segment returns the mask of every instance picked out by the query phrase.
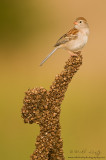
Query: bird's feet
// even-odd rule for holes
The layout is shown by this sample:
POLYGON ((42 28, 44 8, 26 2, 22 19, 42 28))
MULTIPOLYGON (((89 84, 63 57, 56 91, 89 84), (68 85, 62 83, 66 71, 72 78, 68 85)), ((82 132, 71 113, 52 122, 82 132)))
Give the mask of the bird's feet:
POLYGON ((72 58, 74 56, 78 57, 78 56, 77 52, 74 52, 68 51, 72 58))

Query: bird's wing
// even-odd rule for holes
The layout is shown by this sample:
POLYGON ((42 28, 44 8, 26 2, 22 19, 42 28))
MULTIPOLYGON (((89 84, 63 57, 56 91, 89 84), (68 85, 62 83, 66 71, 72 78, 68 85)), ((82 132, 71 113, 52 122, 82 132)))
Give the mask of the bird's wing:
POLYGON ((59 46, 68 42, 71 40, 75 40, 78 36, 77 32, 78 34, 79 31, 75 28, 72 29, 61 37, 54 46, 55 47, 59 46))

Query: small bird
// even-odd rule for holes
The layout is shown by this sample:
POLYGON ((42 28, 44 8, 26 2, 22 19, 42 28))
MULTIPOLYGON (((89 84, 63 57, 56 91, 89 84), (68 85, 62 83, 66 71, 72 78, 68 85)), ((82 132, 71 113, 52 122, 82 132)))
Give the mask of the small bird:
POLYGON ((74 28, 73 28, 68 32, 61 37, 54 46, 56 48, 41 62, 40 66, 42 66, 47 59, 58 49, 62 48, 68 51, 71 55, 72 56, 77 56, 76 52, 81 51, 82 48, 84 47, 88 40, 89 30, 89 26, 86 19, 83 17, 79 17, 75 20, 74 24, 74 28))

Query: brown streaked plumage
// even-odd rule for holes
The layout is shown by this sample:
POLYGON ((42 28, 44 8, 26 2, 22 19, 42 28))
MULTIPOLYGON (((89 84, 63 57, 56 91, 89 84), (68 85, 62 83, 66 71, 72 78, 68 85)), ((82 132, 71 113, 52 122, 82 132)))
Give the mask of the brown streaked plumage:
POLYGON ((54 47, 61 46, 59 45, 64 44, 70 40, 75 40, 77 37, 78 30, 74 28, 72 29, 61 37, 54 46, 54 47))
POLYGON ((54 46, 56 48, 41 62, 40 66, 43 65, 43 64, 57 49, 62 48, 68 50, 69 53, 70 51, 71 55, 71 56, 75 56, 75 52, 82 51, 80 50, 84 47, 88 40, 89 31, 89 27, 87 21, 84 17, 79 17, 75 20, 74 24, 74 28, 72 29, 61 37, 60 38, 54 46))

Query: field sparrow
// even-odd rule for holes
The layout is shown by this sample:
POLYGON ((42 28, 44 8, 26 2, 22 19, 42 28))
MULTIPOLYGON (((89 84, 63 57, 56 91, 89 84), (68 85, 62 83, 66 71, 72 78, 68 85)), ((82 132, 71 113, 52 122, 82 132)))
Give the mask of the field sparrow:
POLYGON ((75 54, 76 52, 81 51, 81 50, 87 42, 88 40, 89 31, 89 27, 86 19, 82 17, 80 17, 76 19, 74 23, 74 28, 72 29, 61 37, 54 46, 56 48, 41 62, 40 66, 42 66, 45 61, 54 53, 57 49, 62 48, 66 50, 68 50, 68 51, 71 55, 72 56, 77 56, 77 54, 75 54))

